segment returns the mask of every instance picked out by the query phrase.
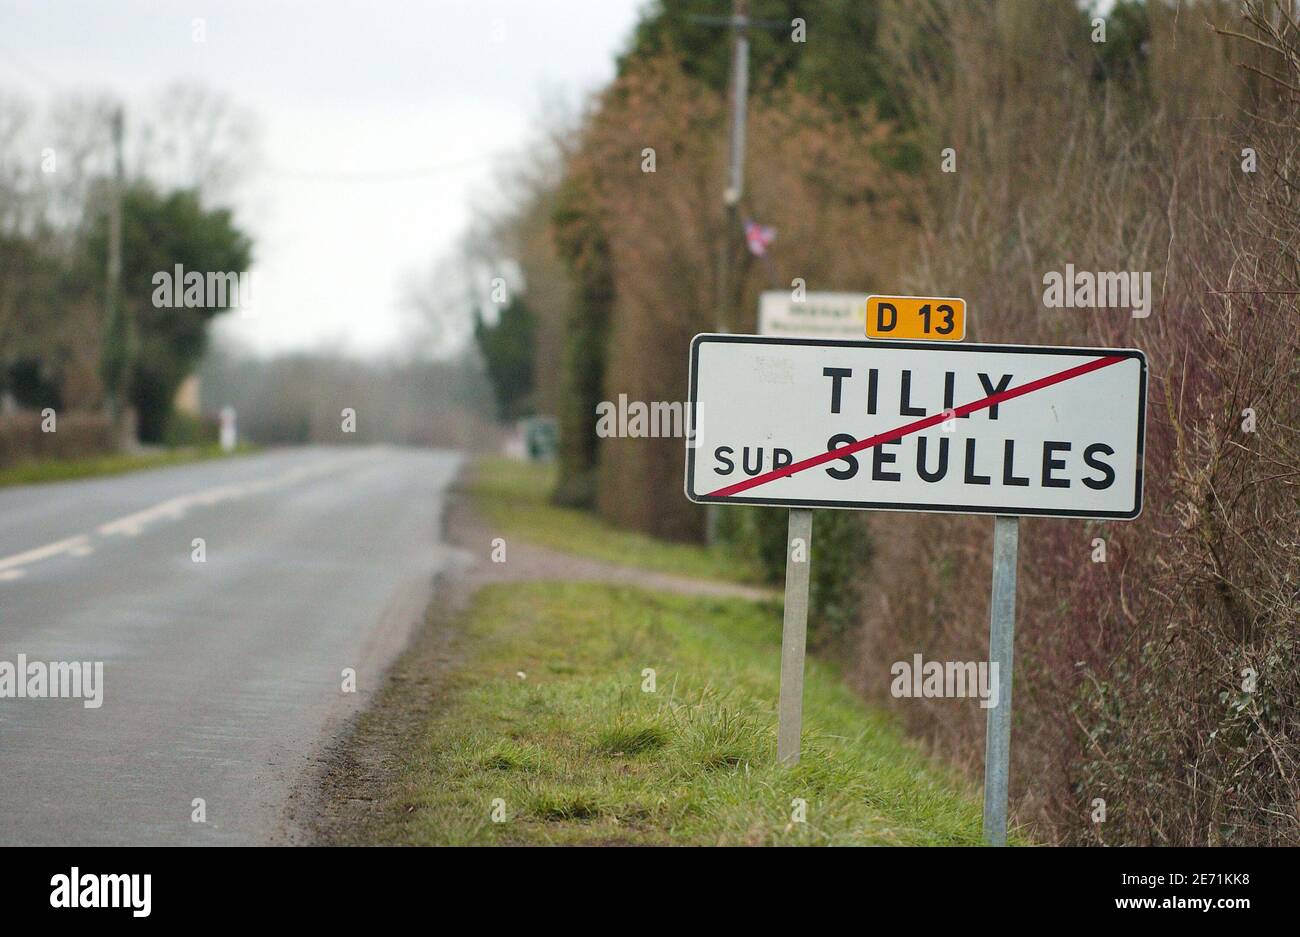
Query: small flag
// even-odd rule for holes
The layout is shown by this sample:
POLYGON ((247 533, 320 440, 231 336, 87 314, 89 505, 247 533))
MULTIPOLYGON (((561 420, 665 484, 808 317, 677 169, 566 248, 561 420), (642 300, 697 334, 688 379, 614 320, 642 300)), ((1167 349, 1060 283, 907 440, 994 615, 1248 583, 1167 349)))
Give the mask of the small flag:
POLYGON ((776 232, 774 228, 761 225, 751 220, 745 223, 745 235, 749 251, 756 256, 765 256, 768 248, 776 238, 776 232))

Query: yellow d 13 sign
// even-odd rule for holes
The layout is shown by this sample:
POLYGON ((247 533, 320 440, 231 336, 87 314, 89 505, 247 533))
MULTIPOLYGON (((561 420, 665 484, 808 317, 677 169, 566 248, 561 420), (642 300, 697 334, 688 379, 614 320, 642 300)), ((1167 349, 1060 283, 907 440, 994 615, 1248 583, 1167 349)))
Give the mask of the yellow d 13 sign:
POLYGON ((866 302, 866 337, 904 340, 963 341, 966 330, 966 305, 963 299, 950 297, 886 296, 870 295, 866 302))

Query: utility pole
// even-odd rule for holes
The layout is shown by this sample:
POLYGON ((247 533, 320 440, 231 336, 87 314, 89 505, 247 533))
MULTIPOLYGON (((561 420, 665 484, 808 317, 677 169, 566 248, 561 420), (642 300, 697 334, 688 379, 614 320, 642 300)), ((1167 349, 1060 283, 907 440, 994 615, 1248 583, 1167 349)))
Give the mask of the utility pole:
POLYGON ((127 423, 130 372, 133 364, 135 340, 133 324, 121 295, 124 180, 124 161, 123 154, 124 120, 123 109, 119 105, 110 118, 113 150, 113 173, 108 208, 108 244, 106 298, 106 353, 108 366, 105 376, 114 431, 120 446, 129 430, 127 423))
MULTIPOLYGON (((752 25, 767 28, 784 28, 785 23, 751 20, 749 16, 749 0, 733 0, 732 15, 728 17, 693 15, 690 20, 708 25, 729 27, 732 34, 732 72, 729 95, 730 125, 728 171, 723 196, 725 217, 723 234, 718 245, 716 311, 716 331, 721 333, 731 332, 730 324, 735 317, 731 309, 731 256, 739 223, 739 205, 744 189, 744 165, 748 98, 749 50, 748 30, 752 25)), ((705 510, 706 541, 711 544, 718 540, 718 506, 710 503, 705 510)))
POLYGON ((725 227, 719 248, 718 261, 716 322, 718 332, 729 332, 734 315, 731 306, 731 255, 739 225, 739 204, 744 192, 744 173, 749 75, 749 29, 755 27, 770 29, 786 29, 789 25, 778 21, 753 19, 749 17, 749 0, 733 0, 732 16, 691 15, 689 20, 707 25, 728 27, 732 35, 732 71, 729 94, 729 153, 726 184, 723 194, 723 205, 725 213, 725 227))
POLYGON ((749 50, 748 27, 748 0, 733 0, 733 12, 730 22, 733 37, 731 86, 729 98, 730 110, 730 134, 727 184, 723 194, 725 214, 725 233, 720 245, 719 276, 718 332, 728 332, 730 316, 730 254, 738 223, 738 206, 743 193, 745 144, 748 92, 749 50))

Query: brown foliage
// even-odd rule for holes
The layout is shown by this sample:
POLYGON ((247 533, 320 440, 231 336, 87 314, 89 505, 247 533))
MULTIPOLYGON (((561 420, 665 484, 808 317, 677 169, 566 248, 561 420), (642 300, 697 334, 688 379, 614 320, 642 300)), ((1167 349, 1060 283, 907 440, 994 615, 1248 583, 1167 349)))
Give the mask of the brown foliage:
POLYGON ((115 439, 110 418, 100 413, 70 412, 57 415, 57 430, 53 432, 42 432, 43 418, 41 412, 17 412, 0 418, 0 468, 27 462, 51 459, 77 459, 107 454, 115 450, 115 439))
MULTIPOLYGON (((777 228, 777 239, 766 259, 747 254, 740 230, 729 230, 721 196, 726 177, 726 101, 685 74, 674 56, 665 55, 634 67, 607 91, 588 124, 571 172, 594 181, 594 193, 609 245, 616 294, 605 375, 606 400, 679 401, 687 397, 686 350, 693 335, 707 330, 754 331, 759 292, 765 289, 790 289, 793 277, 803 277, 809 289, 872 289, 886 285, 906 245, 905 238, 875 236, 880 224, 897 216, 905 183, 887 176, 872 157, 873 148, 888 136, 888 128, 868 115, 840 117, 811 98, 788 89, 753 99, 749 116, 747 190, 739 215, 777 228), (728 250, 728 290, 724 296, 719 270, 720 249, 728 250), (654 149, 655 172, 643 172, 644 149, 654 149)), ((618 523, 670 538, 699 538, 703 514, 683 499, 663 495, 681 489, 684 448, 680 439, 609 439, 601 443, 598 510, 618 523)))
MULTIPOLYGON (((1138 346, 1148 353, 1151 371, 1144 514, 1131 524, 1027 519, 1022 525, 1012 778, 1019 818, 1053 841, 1121 844, 1300 844, 1300 347, 1297 343, 1297 186, 1300 182, 1295 96, 1252 73, 1247 82, 1231 63, 1242 59, 1300 85, 1300 28, 1257 3, 1252 36, 1270 32, 1281 53, 1242 48, 1205 25, 1227 22, 1228 5, 1152 6, 1147 88, 1123 96, 1089 82, 1077 13, 1059 6, 998 2, 979 7, 940 0, 902 6, 894 23, 911 14, 939 22, 950 68, 935 68, 900 44, 910 99, 916 102, 928 160, 948 145, 958 150, 958 173, 923 172, 930 184, 922 258, 913 271, 913 287, 969 298, 975 340, 1138 346), (1125 310, 1044 309, 1041 276, 1069 262, 1082 270, 1151 270, 1156 294, 1150 319, 1132 319, 1125 310), (1259 173, 1240 172, 1243 146, 1258 150, 1259 173), (1093 540, 1106 539, 1107 562, 1092 562, 1093 540), (1096 798, 1106 801, 1106 822, 1090 820, 1096 798), (1247 407, 1258 414, 1256 432, 1242 430, 1247 407)), ((873 519, 878 589, 866 604, 857 677, 870 695, 896 708, 911 729, 977 773, 983 750, 983 711, 951 700, 894 700, 888 695, 889 663, 922 650, 929 659, 980 660, 987 646, 989 519, 882 516, 873 519)))

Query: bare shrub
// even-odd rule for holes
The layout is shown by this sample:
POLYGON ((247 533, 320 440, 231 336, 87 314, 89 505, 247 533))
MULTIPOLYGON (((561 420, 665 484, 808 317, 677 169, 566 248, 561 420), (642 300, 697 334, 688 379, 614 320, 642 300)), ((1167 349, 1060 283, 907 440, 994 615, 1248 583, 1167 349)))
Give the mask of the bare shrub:
POLYGON ((115 450, 115 438, 110 420, 103 413, 74 411, 56 414, 55 432, 42 431, 46 420, 40 411, 22 411, 0 417, 0 468, 28 462, 55 459, 79 459, 108 454, 115 450))
MULTIPOLYGON (((907 182, 889 178, 870 154, 888 135, 888 127, 868 114, 842 115, 790 88, 756 96, 750 111, 747 188, 740 215, 777 228, 777 240, 765 259, 746 253, 740 231, 727 231, 721 193, 725 179, 726 116, 724 98, 685 74, 676 56, 664 54, 635 65, 607 90, 585 129, 582 144, 570 167, 574 176, 591 180, 610 251, 615 295, 605 374, 606 399, 684 401, 687 391, 684 351, 693 335, 706 330, 754 331, 759 292, 765 289, 790 289, 793 278, 803 278, 808 289, 876 288, 897 265, 907 239, 872 235, 900 211, 907 182), (720 249, 729 250, 728 294, 723 295, 718 263, 720 249), (655 172, 643 171, 647 147, 654 150, 655 172), (865 238, 874 244, 868 255, 860 248, 865 238)), ((673 538, 696 539, 702 534, 702 511, 682 499, 664 498, 661 492, 681 490, 684 453, 681 439, 611 439, 601 443, 597 506, 601 512, 622 525, 673 538)))
MULTIPOLYGON (((951 145, 959 153, 957 174, 928 173, 923 251, 911 274, 914 287, 969 297, 976 340, 1135 345, 1147 351, 1151 367, 1144 515, 1130 524, 1027 519, 1022 536, 1012 781, 1020 818, 1047 838, 1069 842, 1204 844, 1300 843, 1300 650, 1300 370, 1297 341, 1297 40, 1296 21, 1275 3, 1247 2, 1244 40, 1206 27, 1233 22, 1237 4, 1151 5, 1140 77, 1130 82, 1099 80, 1084 21, 1070 4, 933 2, 898 4, 893 50, 927 155, 951 145), (1134 319, 1124 310, 1055 310, 1041 304, 1042 275, 1067 263, 1086 270, 1151 270, 1157 294, 1150 319, 1134 319), (1243 146, 1258 151, 1259 172, 1241 172, 1243 146), (1108 805, 1106 822, 1091 822, 1092 803, 1100 797, 1108 805), (1107 562, 1092 562, 1093 540, 1106 539, 1107 562), (1242 429, 1247 408, 1257 415, 1255 432, 1242 429)), ((987 648, 988 522, 987 518, 873 518, 878 589, 866 602, 857 677, 869 694, 899 708, 909 728, 977 772, 983 749, 983 711, 940 701, 893 701, 888 695, 888 664, 923 648, 928 658, 972 659, 987 648)))

